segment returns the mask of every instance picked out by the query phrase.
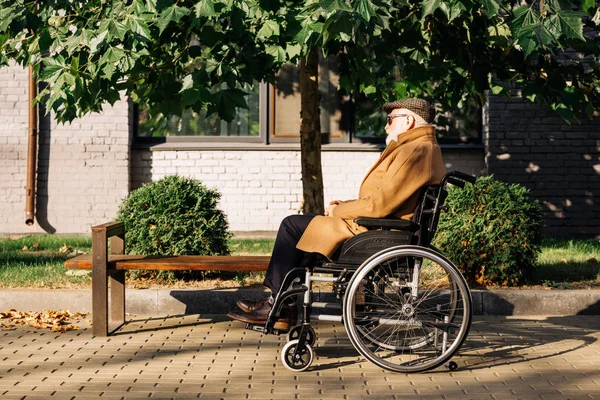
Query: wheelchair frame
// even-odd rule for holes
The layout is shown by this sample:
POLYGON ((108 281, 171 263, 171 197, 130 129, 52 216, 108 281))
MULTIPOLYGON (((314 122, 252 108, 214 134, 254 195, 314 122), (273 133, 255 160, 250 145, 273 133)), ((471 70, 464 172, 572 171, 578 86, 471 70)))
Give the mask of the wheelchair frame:
POLYGON ((347 240, 342 246, 336 262, 327 261, 308 268, 295 268, 287 274, 279 292, 264 326, 247 324, 246 328, 269 334, 283 334, 273 327, 285 304, 302 296, 302 322, 288 331, 288 342, 282 350, 281 358, 287 368, 296 371, 307 370, 314 358, 313 346, 317 335, 309 323, 314 320, 343 322, 350 340, 359 353, 379 367, 395 372, 420 372, 443 365, 454 371, 458 364, 448 360, 458 351, 469 331, 472 314, 472 301, 468 285, 456 266, 431 245, 438 223, 440 212, 448 209, 442 205, 447 195, 445 187, 448 183, 464 188, 466 182, 475 183, 474 177, 454 170, 443 177, 439 185, 427 186, 423 189, 412 220, 357 218, 355 222, 370 229, 347 240), (343 302, 319 302, 312 299, 314 282, 330 282, 333 286, 333 293, 343 302), (313 309, 335 311, 339 314, 313 314, 313 309), (333 276, 318 276, 314 273, 325 273, 333 276), (304 283, 299 279, 304 274, 304 283))

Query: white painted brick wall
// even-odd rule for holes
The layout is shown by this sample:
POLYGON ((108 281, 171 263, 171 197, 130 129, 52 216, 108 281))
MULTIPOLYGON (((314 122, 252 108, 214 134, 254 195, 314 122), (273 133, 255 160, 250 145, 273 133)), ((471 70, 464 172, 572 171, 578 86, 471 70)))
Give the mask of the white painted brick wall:
POLYGON ((64 233, 89 233, 91 226, 114 218, 119 204, 129 191, 129 164, 130 132, 129 107, 126 101, 117 102, 114 107, 106 107, 102 114, 90 115, 66 125, 59 124, 50 117, 40 117, 38 141, 38 175, 36 205, 36 222, 32 227, 25 224, 25 194, 28 132, 27 127, 27 71, 19 66, 11 65, 0 69, 0 207, 0 233, 37 233, 46 231, 64 233))
MULTIPOLYGON (((222 195, 220 206, 228 216, 231 231, 276 230, 284 216, 297 213, 301 206, 302 194, 300 155, 299 151, 207 151, 197 150, 189 151, 133 150, 132 155, 132 188, 138 188, 144 183, 158 180, 168 175, 176 174, 201 180, 206 186, 217 189, 222 195)), ((322 156, 325 201, 352 199, 357 197, 359 187, 366 173, 379 156, 379 152, 333 151, 323 151, 322 156)), ((483 151, 449 149, 444 151, 444 159, 448 170, 456 169, 469 173, 480 175, 484 169, 483 151)))

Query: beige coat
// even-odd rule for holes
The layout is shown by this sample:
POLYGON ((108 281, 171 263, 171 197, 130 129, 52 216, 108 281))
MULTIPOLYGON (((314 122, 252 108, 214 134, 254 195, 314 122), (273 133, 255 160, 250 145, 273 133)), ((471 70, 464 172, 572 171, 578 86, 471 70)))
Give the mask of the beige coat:
POLYGON ((320 253, 330 258, 341 243, 356 234, 367 230, 352 221, 359 217, 383 218, 388 216, 396 218, 410 219, 417 204, 420 189, 425 185, 438 184, 445 173, 440 149, 435 138, 435 128, 430 125, 408 131, 398 137, 398 141, 392 141, 382 153, 379 159, 369 171, 361 184, 358 199, 344 202, 333 208, 333 216, 317 216, 310 223, 298 243, 297 248, 306 252, 320 253))

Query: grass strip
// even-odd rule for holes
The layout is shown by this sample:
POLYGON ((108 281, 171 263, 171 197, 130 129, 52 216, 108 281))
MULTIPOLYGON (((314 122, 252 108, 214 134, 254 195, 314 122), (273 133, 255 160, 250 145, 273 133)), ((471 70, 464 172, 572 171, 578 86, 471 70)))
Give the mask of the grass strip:
MULTIPOLYGON (((66 270, 63 265, 66 260, 78 254, 91 252, 91 237, 84 236, 36 235, 16 239, 0 238, 0 287, 9 288, 72 288, 89 287, 91 280, 91 271, 66 270)), ((600 242, 592 239, 545 239, 542 245, 542 250, 538 260, 538 267, 533 274, 530 284, 559 289, 600 286, 600 242)), ((176 285, 181 287, 203 285, 199 281, 208 279, 212 280, 220 278, 231 281, 238 286, 260 284, 265 273, 244 273, 222 276, 217 273, 203 273, 199 274, 184 274, 182 278, 175 278, 170 275, 165 276, 132 274, 134 287, 143 287, 154 284, 176 285)), ((274 243, 273 239, 234 239, 229 242, 232 255, 270 255, 274 243)))

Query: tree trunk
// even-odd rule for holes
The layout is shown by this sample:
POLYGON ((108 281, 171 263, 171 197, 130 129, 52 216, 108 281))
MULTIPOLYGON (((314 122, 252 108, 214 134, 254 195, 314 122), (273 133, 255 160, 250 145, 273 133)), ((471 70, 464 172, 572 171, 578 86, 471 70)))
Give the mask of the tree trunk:
POLYGON ((300 62, 301 124, 300 136, 301 148, 301 157, 303 192, 303 205, 302 209, 305 214, 310 212, 320 214, 324 213, 323 186, 321 159, 321 141, 318 81, 318 49, 313 47, 306 58, 302 58, 300 62))

